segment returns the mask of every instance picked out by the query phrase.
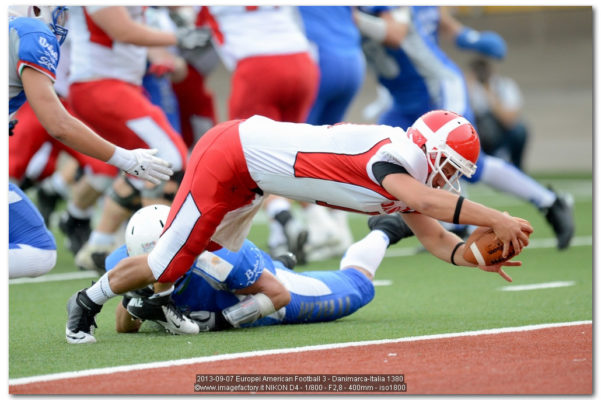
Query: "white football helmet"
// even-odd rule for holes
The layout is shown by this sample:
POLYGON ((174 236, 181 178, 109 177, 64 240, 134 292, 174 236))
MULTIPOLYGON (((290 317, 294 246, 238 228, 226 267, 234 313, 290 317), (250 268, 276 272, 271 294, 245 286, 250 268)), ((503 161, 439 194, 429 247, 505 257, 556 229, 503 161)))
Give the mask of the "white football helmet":
POLYGON ((9 18, 26 17, 39 19, 45 22, 50 27, 51 31, 55 34, 60 46, 65 41, 68 32, 68 29, 63 26, 66 24, 68 13, 67 15, 68 7, 64 6, 9 6, 9 18))
POLYGON ((469 178, 476 172, 476 164, 480 150, 480 143, 478 135, 473 126, 463 117, 455 113, 444 110, 433 110, 419 117, 407 131, 408 136, 419 146, 425 148, 429 167, 427 185, 432 186, 434 178, 438 173, 446 182, 446 188, 458 194, 462 193, 459 178, 463 175, 469 178), (443 169, 448 163, 456 169, 455 175, 449 177, 445 176, 443 169))
POLYGON ((154 247, 160 236, 167 221, 170 207, 158 204, 145 207, 137 211, 130 219, 127 225, 125 235, 125 242, 129 257, 144 254, 148 254, 154 247))

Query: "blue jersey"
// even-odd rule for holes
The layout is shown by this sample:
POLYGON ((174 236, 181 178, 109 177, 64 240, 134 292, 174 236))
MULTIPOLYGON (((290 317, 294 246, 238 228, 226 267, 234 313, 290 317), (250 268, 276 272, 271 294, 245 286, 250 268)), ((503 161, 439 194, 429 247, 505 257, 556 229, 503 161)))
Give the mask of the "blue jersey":
POLYGON ((10 182, 8 195, 9 205, 9 249, 19 248, 23 245, 28 245, 36 248, 50 250, 56 250, 56 244, 52 234, 46 227, 42 216, 22 190, 10 182))
POLYGON ((316 125, 334 124, 342 121, 351 102, 363 83, 365 72, 365 63, 361 47, 361 40, 359 31, 353 19, 351 6, 300 6, 298 8, 301 14, 306 36, 316 47, 320 73, 320 81, 318 93, 306 122, 316 125))
POLYGON ((9 115, 13 114, 26 100, 21 79, 21 73, 25 67, 30 67, 46 75, 54 82, 60 54, 60 47, 57 38, 43 21, 33 18, 20 17, 9 21, 9 115))
MULTIPOLYGON (((399 74, 393 77, 378 76, 378 80, 389 92, 394 100, 391 108, 384 112, 377 123, 385 125, 400 127, 406 131, 417 119, 427 112, 436 109, 444 109, 453 111, 463 116, 475 126, 475 118, 470 103, 466 81, 461 70, 444 52, 439 46, 440 7, 436 6, 410 6, 411 26, 400 48, 394 49, 386 47, 386 53, 397 63, 399 74)), ((481 151, 477 164, 476 173, 470 178, 463 178, 474 184, 480 180, 487 155, 481 151)), ((383 6, 367 6, 360 8, 364 11, 375 15, 390 11, 395 7, 383 6)))
MULTIPOLYGON (((411 22, 409 30, 400 48, 393 49, 386 47, 386 52, 398 65, 398 75, 391 77, 378 76, 378 80, 390 93, 393 99, 392 108, 383 114, 378 123, 399 127, 406 129, 423 114, 434 109, 446 109, 458 113, 474 124, 474 119, 469 100, 466 83, 462 71, 444 52, 439 45, 439 34, 440 10, 438 6, 410 6, 411 22)), ((383 12, 391 11, 393 7, 362 7, 362 10, 377 15, 383 12)))
MULTIPOLYGON (((264 270, 268 270, 277 277, 291 294, 291 301, 287 306, 270 315, 259 320, 250 325, 266 325, 331 321, 351 314, 371 301, 374 296, 374 288, 372 282, 360 272, 354 269, 297 273, 290 270, 261 250, 247 239, 239 252, 234 252, 224 249, 219 250, 213 253, 205 252, 194 265, 177 283, 172 296, 177 306, 184 311, 204 310, 218 312, 237 303, 240 299, 232 291, 252 285, 264 270)), ((110 255, 106 260, 106 267, 109 271, 121 259, 128 256, 124 245, 110 255)))
POLYGON ((147 72, 143 77, 142 84, 150 101, 162 109, 166 116, 170 124, 176 132, 181 132, 181 127, 179 111, 179 105, 175 94, 172 87, 170 79, 166 76, 156 76, 147 72))

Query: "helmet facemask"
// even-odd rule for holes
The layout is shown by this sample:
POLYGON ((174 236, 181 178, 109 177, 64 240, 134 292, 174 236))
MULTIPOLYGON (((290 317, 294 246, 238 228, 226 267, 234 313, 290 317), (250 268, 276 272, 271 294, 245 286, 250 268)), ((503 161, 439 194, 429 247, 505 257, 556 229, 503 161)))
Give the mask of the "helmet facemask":
POLYGON ((430 173, 426 182, 430 187, 434 187, 432 182, 438 173, 444 179, 445 185, 441 188, 461 195, 461 189, 460 178, 463 176, 471 177, 476 169, 476 165, 463 157, 445 143, 440 144, 430 149, 427 141, 426 148, 427 157, 430 173), (455 173, 449 177, 443 172, 448 164, 455 169, 455 173))
POLYGON ((68 30, 65 26, 68 16, 68 7, 64 6, 58 6, 53 8, 51 12, 51 20, 49 23, 51 29, 56 36, 59 42, 59 46, 63 44, 68 34, 68 30))

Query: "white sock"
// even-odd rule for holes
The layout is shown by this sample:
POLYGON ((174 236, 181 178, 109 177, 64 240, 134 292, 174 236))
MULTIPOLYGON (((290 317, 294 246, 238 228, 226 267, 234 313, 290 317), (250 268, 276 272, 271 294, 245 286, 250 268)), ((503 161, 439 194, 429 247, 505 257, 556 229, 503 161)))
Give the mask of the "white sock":
POLYGON ((88 219, 92 217, 94 209, 95 208, 91 207, 85 210, 78 207, 71 201, 69 201, 67 207, 67 209, 70 215, 76 218, 83 219, 88 219))
POLYGON ((109 285, 108 272, 101 276, 99 280, 86 290, 86 293, 91 300, 98 305, 102 305, 112 298, 116 296, 109 285))
POLYGON ((511 164, 508 163, 499 158, 490 156, 486 156, 484 161, 481 182, 486 184, 491 187, 506 193, 512 194, 522 199, 530 202, 539 208, 543 208, 551 206, 556 198, 555 193, 541 185, 541 184, 524 173, 511 164))
POLYGON ((115 242, 115 234, 99 232, 95 230, 91 233, 89 240, 89 243, 95 245, 113 245, 115 242))
POLYGON ((379 230, 373 230, 364 238, 350 246, 342 258, 340 264, 340 270, 355 266, 365 269, 374 276, 379 266, 383 259, 389 243, 389 238, 385 233, 379 230))

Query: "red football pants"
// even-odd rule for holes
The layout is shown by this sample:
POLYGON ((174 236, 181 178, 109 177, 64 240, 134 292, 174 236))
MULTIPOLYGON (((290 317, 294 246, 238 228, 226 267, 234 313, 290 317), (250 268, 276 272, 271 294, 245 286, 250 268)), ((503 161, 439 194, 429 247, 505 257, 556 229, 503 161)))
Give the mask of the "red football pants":
POLYGON ((226 214, 251 203, 255 197, 257 185, 251 178, 247 168, 238 132, 238 126, 242 120, 224 122, 211 129, 202 137, 194 148, 184 177, 173 202, 165 228, 155 247, 149 255, 148 262, 158 282, 173 282, 183 275, 193 264, 196 258, 205 250, 217 250, 220 246, 210 240, 226 214))
POLYGON ((155 148, 159 150, 157 155, 171 163, 175 171, 182 170, 185 166, 187 149, 181 137, 170 125, 163 111, 158 107, 152 104, 148 98, 144 96, 142 87, 112 79, 75 83, 70 86, 69 99, 71 107, 77 116, 84 121, 101 136, 111 142, 126 149, 145 148, 155 148))
POLYGON ((270 118, 277 121, 290 122, 304 122, 316 96, 319 83, 319 69, 307 53, 296 53, 298 54, 251 57, 241 60, 238 64, 232 78, 232 88, 229 103, 229 119, 248 118, 256 114, 270 118))

